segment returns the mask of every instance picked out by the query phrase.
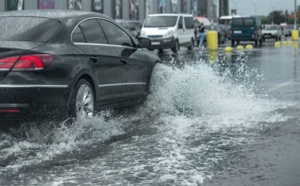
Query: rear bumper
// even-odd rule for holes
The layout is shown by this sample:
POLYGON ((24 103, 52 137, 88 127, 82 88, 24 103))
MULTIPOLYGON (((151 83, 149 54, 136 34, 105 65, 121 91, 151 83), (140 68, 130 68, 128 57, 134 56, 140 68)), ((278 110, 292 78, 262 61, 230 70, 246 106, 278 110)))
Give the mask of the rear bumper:
POLYGON ((275 34, 263 34, 263 37, 266 39, 271 38, 275 38, 279 37, 275 34))
POLYGON ((238 41, 255 41, 258 39, 256 38, 251 38, 253 37, 250 38, 238 37, 239 38, 233 37, 232 36, 231 40, 238 41))
POLYGON ((38 86, 25 87, 8 85, 9 86, 1 85, 0 92, 0 118, 9 118, 13 119, 35 117, 43 117, 50 116, 56 117, 67 116, 68 110, 69 89, 66 87, 62 88, 62 87, 57 88, 53 87, 44 87, 42 88, 38 86))

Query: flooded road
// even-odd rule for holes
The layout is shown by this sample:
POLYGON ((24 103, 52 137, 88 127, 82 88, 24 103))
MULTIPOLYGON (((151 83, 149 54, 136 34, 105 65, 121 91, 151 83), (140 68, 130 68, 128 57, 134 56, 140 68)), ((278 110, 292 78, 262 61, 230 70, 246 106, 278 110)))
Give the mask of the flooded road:
MULTIPOLYGON (((275 185, 281 183, 270 175, 256 174, 258 169, 266 174, 277 169, 276 165, 257 157, 264 153, 266 157, 284 155, 284 150, 276 148, 276 143, 290 145, 291 141, 295 146, 300 138, 293 138, 299 135, 299 95, 299 79, 300 75, 299 50, 296 46, 288 45, 276 49, 271 42, 265 46, 245 51, 236 51, 232 54, 225 54, 220 48, 220 52, 195 51, 187 55, 184 51, 176 56, 169 55, 168 51, 161 55, 164 63, 157 66, 151 84, 151 93, 147 101, 141 105, 121 112, 105 111, 97 117, 82 120, 67 129, 62 123, 51 121, 42 123, 36 122, 24 123, 17 127, 0 131, 0 185, 148 185, 230 185, 275 185)), ((297 168, 286 174, 283 166, 280 179, 287 185, 300 184, 297 179, 297 168)))

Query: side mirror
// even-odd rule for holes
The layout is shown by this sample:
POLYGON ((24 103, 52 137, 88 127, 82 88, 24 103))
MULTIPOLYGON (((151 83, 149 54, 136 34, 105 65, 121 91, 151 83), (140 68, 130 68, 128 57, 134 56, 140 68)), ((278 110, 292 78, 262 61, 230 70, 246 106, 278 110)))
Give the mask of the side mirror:
POLYGON ((147 38, 139 37, 138 39, 139 47, 141 48, 145 48, 151 45, 151 40, 147 38))

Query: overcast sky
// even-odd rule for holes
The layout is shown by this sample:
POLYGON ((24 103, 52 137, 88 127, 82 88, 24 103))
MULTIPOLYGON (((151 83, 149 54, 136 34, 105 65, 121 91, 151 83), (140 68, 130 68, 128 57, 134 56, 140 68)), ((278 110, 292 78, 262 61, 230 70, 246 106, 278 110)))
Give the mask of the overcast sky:
MULTIPOLYGON (((256 14, 259 15, 268 15, 272 10, 283 10, 294 11, 294 0, 229 0, 229 9, 231 13, 231 9, 237 9, 237 14, 240 15, 255 15, 255 8, 256 10, 256 14)), ((297 0, 297 5, 299 5, 300 4, 300 0, 297 0)))

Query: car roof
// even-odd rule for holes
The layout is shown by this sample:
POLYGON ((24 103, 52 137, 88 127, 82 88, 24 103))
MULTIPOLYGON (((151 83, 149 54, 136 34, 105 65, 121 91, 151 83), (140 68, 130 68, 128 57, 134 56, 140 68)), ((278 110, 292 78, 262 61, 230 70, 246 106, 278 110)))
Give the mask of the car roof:
POLYGON ((108 18, 107 16, 102 14, 93 12, 89 12, 73 10, 58 10, 54 9, 56 10, 30 10, 12 11, 2 12, 0 13, 0 17, 9 17, 20 16, 25 17, 23 16, 34 17, 41 17, 55 19, 61 20, 60 19, 74 18, 80 16, 85 17, 92 16, 108 18))

